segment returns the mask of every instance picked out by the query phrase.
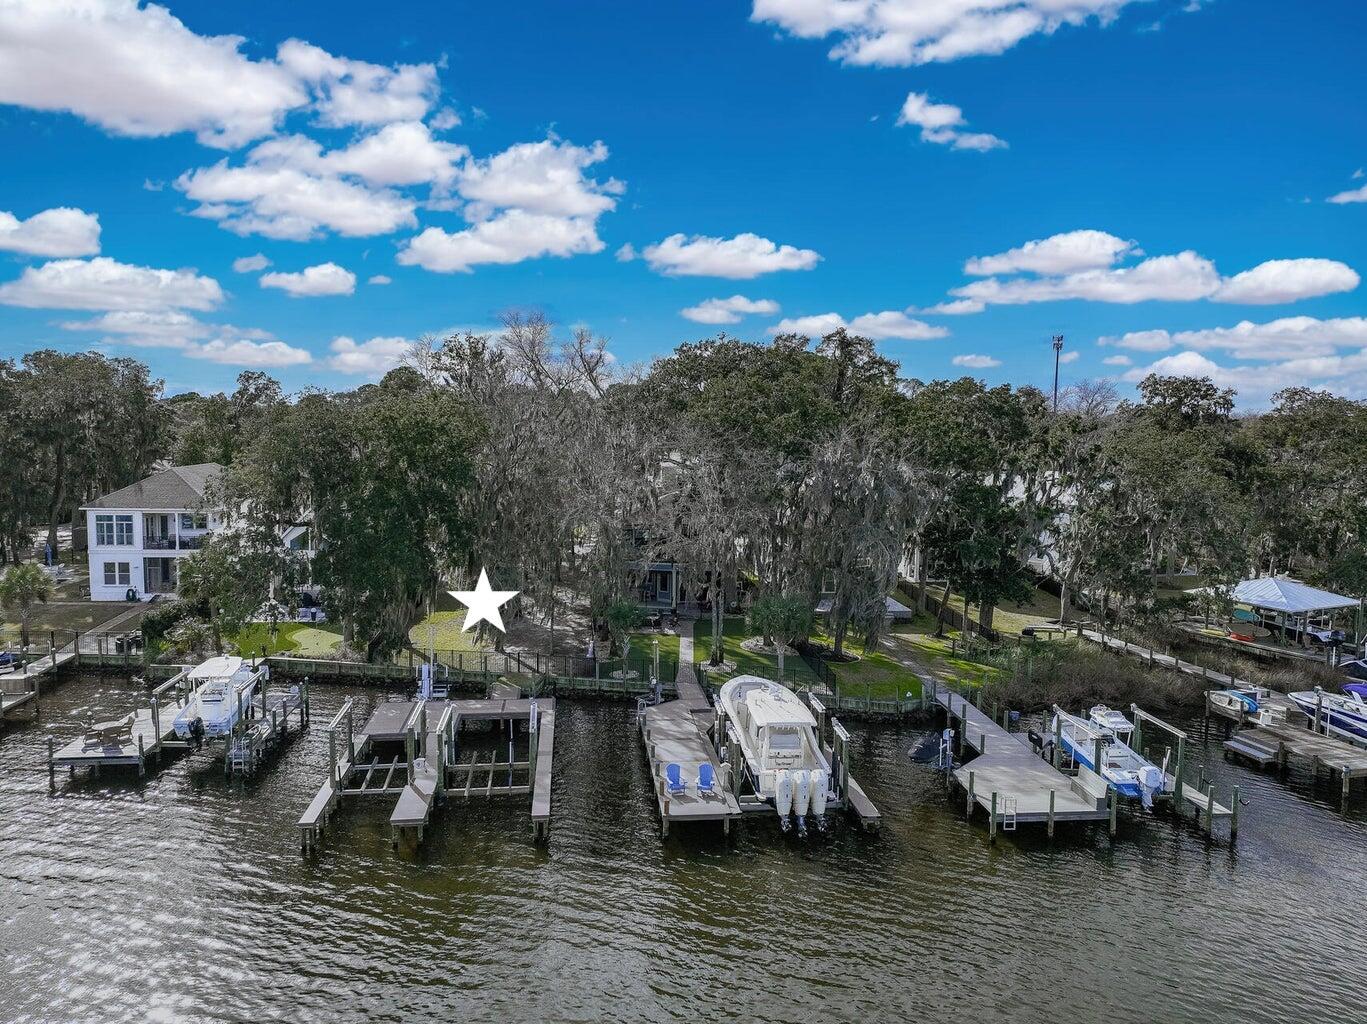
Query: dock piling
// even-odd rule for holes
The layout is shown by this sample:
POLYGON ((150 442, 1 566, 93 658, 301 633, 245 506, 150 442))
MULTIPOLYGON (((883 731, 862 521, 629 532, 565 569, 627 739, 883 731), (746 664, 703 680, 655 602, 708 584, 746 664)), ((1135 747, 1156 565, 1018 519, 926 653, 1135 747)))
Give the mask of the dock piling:
POLYGON ((998 793, 994 790, 991 796, 991 804, 989 828, 989 839, 990 843, 995 843, 997 830, 998 800, 998 793))

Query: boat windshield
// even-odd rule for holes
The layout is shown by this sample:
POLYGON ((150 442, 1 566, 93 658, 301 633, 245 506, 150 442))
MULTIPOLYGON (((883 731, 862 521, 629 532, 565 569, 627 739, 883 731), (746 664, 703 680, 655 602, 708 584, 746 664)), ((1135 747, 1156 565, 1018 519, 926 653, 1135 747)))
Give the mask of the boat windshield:
POLYGON ((790 751, 801 749, 801 736, 797 731, 788 729, 774 729, 769 732, 768 739, 768 745, 771 750, 790 751))

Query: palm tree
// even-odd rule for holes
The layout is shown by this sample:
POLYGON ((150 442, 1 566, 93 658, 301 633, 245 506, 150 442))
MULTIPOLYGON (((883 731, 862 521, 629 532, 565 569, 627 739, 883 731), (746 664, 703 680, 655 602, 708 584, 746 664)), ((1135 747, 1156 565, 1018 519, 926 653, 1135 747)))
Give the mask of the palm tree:
POLYGON ((46 603, 51 594, 52 586, 50 578, 37 564, 29 563, 12 566, 0 580, 0 606, 8 613, 16 613, 20 624, 22 646, 28 648, 30 640, 29 629, 34 605, 39 602, 46 603))

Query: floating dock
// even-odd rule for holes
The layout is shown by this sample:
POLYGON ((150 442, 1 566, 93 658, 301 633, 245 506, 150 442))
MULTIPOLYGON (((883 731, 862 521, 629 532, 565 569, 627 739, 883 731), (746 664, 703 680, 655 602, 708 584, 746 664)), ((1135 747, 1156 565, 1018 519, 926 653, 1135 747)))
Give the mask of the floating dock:
POLYGON ((966 749, 977 756, 948 773, 946 778, 957 782, 966 795, 966 809, 971 819, 976 807, 982 807, 989 816, 989 837, 994 842, 998 829, 1014 831, 1019 823, 1043 823, 1052 837, 1057 822, 1096 822, 1114 820, 1114 800, 1108 810, 1106 784, 1084 767, 1076 778, 1065 774, 1037 755, 1017 736, 1008 732, 961 695, 933 684, 932 699, 944 709, 951 727, 956 720, 960 727, 955 731, 961 754, 966 749))
POLYGON ((447 800, 504 797, 530 797, 534 840, 544 841, 549 838, 555 719, 553 698, 524 699, 506 694, 488 699, 447 699, 386 701, 378 705, 358 733, 354 724, 355 699, 348 699, 328 727, 330 774, 298 822, 303 851, 317 851, 332 814, 344 799, 375 796, 396 798, 390 819, 393 846, 417 847, 438 806, 447 800), (485 757, 475 752, 468 761, 461 758, 461 730, 484 722, 500 734, 495 750, 485 757), (525 724, 526 755, 517 757, 518 739, 525 724))

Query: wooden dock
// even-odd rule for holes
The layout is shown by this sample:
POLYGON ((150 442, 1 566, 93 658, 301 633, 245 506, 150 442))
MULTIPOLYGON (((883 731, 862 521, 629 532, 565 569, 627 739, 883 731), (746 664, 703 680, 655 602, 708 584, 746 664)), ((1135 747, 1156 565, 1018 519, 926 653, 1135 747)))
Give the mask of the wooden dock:
POLYGON ((530 797, 534 840, 549 838, 554 744, 554 698, 528 699, 510 696, 511 690, 491 699, 396 700, 379 704, 358 733, 354 727, 354 702, 349 698, 328 727, 330 774, 298 822, 305 853, 318 849, 330 816, 344 798, 378 796, 397 798, 389 819, 393 846, 413 848, 419 845, 435 811, 448 799, 530 797), (488 723, 502 731, 508 745, 503 755, 460 757, 461 730, 477 723, 488 723), (517 736, 526 723, 527 753, 523 759, 516 756, 517 736))
POLYGON ((1285 724, 1263 724, 1236 731, 1223 745, 1225 751, 1250 761, 1263 768, 1274 766, 1285 773, 1292 758, 1307 764, 1317 778, 1322 770, 1339 777, 1342 806, 1346 806, 1354 779, 1367 777, 1367 750, 1333 736, 1296 724, 1290 720, 1285 724))
POLYGON ((989 837, 994 842, 999 829, 1013 832, 1019 823, 1044 824, 1052 837, 1057 822, 1086 822, 1113 821, 1114 800, 1108 809, 1106 786, 1084 769, 1077 777, 1066 775, 1033 752, 1018 736, 1009 733, 960 694, 934 686, 932 697, 945 712, 951 727, 957 722, 956 738, 961 754, 967 750, 976 756, 947 775, 965 792, 967 813, 971 817, 978 806, 988 813, 989 837))
POLYGON ((88 728, 85 736, 74 739, 59 749, 55 748, 55 741, 49 739, 49 786, 55 788, 55 774, 58 767, 67 767, 73 776, 77 768, 88 768, 97 775, 103 767, 120 766, 135 766, 140 777, 146 774, 148 760, 158 761, 163 751, 189 749, 191 744, 175 739, 174 719, 187 706, 184 695, 172 696, 164 702, 154 693, 148 707, 135 709, 124 719, 95 724, 88 728))
POLYGON ((742 814, 741 808, 733 787, 729 767, 722 764, 703 724, 713 720, 712 709, 698 683, 690 680, 680 687, 680 699, 643 709, 638 715, 639 728, 651 769, 652 788, 660 817, 662 834, 667 837, 672 822, 693 823, 722 821, 724 832, 729 833, 731 822, 742 814), (679 764, 684 792, 670 793, 666 784, 665 767, 670 764, 679 764), (700 767, 705 764, 711 765, 715 781, 712 793, 698 792, 697 785, 700 767))

